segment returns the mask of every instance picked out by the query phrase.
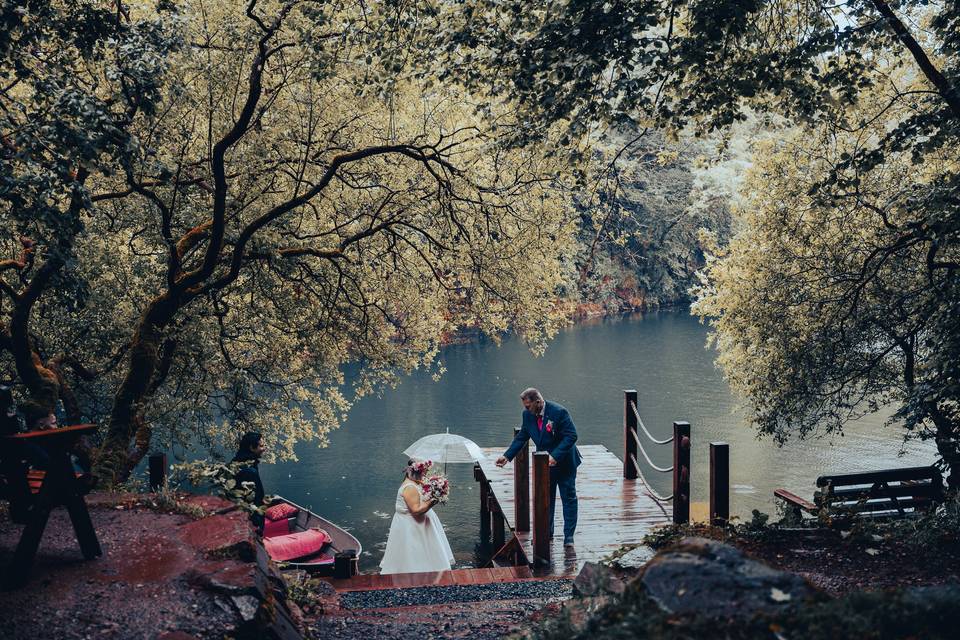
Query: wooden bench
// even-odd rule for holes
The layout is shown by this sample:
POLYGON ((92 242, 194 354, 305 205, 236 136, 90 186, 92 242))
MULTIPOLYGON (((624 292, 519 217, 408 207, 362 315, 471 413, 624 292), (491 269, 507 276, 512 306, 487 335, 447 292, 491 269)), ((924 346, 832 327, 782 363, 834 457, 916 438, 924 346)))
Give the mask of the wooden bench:
POLYGON ((84 476, 75 474, 70 457, 70 451, 81 437, 93 434, 96 430, 95 425, 77 425, 56 429, 15 434, 0 438, 0 449, 5 457, 3 463, 4 477, 0 478, 0 497, 11 502, 11 513, 21 515, 25 526, 11 562, 4 572, 3 586, 8 589, 22 586, 27 580, 51 511, 59 505, 67 508, 83 557, 88 560, 103 554, 83 497, 90 487, 83 482, 84 476), (42 449, 48 457, 46 471, 29 471, 18 461, 26 445, 33 445, 42 449))
POLYGON ((803 513, 833 517, 901 517, 919 515, 943 501, 944 495, 942 476, 939 470, 930 466, 819 476, 816 481, 817 489, 812 503, 784 489, 775 489, 774 497, 784 503, 797 519, 802 518, 803 513))

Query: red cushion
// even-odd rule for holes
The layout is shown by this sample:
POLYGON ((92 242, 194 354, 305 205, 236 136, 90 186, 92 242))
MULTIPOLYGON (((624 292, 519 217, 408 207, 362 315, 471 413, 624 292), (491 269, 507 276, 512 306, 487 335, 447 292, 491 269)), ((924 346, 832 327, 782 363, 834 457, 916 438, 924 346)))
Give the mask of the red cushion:
POLYGON ((268 519, 264 521, 263 534, 264 537, 271 537, 289 534, 290 532, 289 520, 285 519, 273 521, 268 519))
POLYGON ((271 558, 276 561, 286 561, 311 555, 317 553, 333 539, 323 529, 309 529, 309 530, 267 538, 264 538, 264 545, 271 558))
POLYGON ((287 503, 280 503, 267 508, 264 514, 267 519, 274 521, 286 519, 298 513, 299 509, 296 507, 287 503))

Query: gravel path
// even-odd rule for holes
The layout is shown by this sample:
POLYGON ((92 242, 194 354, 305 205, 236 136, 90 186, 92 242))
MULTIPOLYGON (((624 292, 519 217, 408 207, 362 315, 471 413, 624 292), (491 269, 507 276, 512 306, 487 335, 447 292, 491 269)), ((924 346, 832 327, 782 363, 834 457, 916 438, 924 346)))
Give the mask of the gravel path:
POLYGON ((481 640, 500 640, 532 625, 547 616, 557 615, 562 603, 572 596, 572 581, 567 579, 537 580, 479 585, 436 586, 347 593, 338 593, 336 606, 326 607, 325 614, 308 621, 313 637, 328 640, 408 640, 412 637, 481 640))
POLYGON ((383 608, 409 606, 419 606, 449 603, 500 600, 529 599, 548 600, 558 598, 569 598, 572 594, 572 580, 566 579, 536 580, 475 585, 429 586, 407 589, 398 589, 341 593, 340 600, 341 607, 348 609, 383 608))

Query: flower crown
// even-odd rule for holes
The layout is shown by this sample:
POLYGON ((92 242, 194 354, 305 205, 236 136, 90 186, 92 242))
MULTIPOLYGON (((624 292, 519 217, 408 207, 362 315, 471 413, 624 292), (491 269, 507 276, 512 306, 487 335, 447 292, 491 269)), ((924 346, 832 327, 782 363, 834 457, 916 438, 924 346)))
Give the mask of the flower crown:
POLYGON ((420 460, 422 461, 417 461, 408 466, 410 469, 417 474, 421 475, 426 473, 432 466, 432 461, 428 460, 420 460))

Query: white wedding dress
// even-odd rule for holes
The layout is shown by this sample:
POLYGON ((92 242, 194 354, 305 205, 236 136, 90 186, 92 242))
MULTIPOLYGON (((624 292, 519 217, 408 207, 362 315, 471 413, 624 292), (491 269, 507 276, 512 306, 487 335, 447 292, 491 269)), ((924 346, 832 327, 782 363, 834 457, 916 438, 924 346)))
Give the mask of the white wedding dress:
POLYGON ((455 559, 439 519, 433 508, 419 518, 413 516, 408 509, 402 494, 403 489, 410 485, 416 487, 422 501, 423 497, 417 484, 406 481, 398 488, 395 511, 388 536, 386 549, 380 565, 382 574, 411 573, 449 570, 455 559))

